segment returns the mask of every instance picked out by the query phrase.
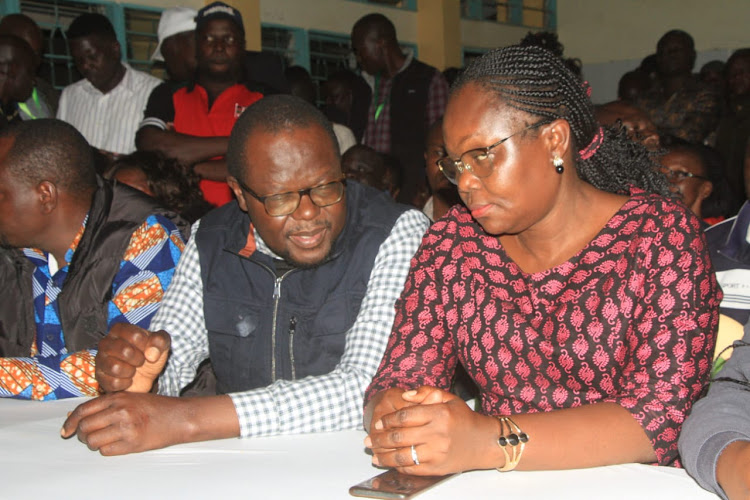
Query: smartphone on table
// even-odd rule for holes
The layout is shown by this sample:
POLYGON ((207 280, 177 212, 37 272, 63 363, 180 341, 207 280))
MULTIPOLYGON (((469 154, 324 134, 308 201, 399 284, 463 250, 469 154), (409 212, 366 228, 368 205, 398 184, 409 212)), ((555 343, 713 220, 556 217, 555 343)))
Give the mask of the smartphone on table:
POLYGON ((439 483, 451 477, 456 474, 451 474, 443 476, 419 476, 402 474, 393 469, 387 471, 351 487, 348 492, 354 496, 381 499, 410 499, 439 483))

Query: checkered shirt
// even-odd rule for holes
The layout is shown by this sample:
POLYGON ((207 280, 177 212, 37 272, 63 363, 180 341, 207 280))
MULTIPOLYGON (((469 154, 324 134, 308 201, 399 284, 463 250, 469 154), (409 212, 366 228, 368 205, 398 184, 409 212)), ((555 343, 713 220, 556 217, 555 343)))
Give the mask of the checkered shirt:
MULTIPOLYGON (((381 360, 394 321, 394 305, 402 290, 410 264, 429 222, 419 211, 409 210, 400 216, 376 256, 365 296, 355 323, 346 334, 346 347, 339 363, 331 373, 292 381, 278 380, 269 386, 231 394, 238 418, 242 437, 329 431, 361 427, 363 395, 381 360)), ((177 269, 171 286, 165 296, 160 310, 154 318, 151 330, 166 330, 172 337, 172 351, 165 371, 159 380, 159 394, 175 396, 194 378, 198 364, 209 356, 208 338, 203 309, 203 292, 198 251, 193 237, 199 225, 198 221, 177 269)), ((275 256, 255 231, 257 250, 268 255, 275 256)))
MULTIPOLYGON (((366 129, 364 134, 363 143, 382 153, 391 153, 391 140, 390 95, 393 83, 393 78, 379 78, 374 80, 374 85, 378 85, 378 89, 373 89, 373 95, 368 112, 368 120, 366 129), (378 107, 382 103, 383 107, 376 120, 376 112, 378 107), (375 96, 381 96, 378 100, 375 96)), ((429 85, 427 103, 425 111, 425 123, 427 128, 443 116, 445 110, 449 89, 447 83, 441 72, 436 71, 429 85)), ((410 56, 399 71, 399 73, 407 68, 412 59, 410 56)))

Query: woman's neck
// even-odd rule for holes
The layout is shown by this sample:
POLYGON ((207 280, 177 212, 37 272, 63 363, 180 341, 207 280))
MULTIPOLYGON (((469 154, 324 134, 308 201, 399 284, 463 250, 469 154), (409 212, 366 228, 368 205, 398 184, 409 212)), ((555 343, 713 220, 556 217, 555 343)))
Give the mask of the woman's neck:
POLYGON ((553 268, 569 260, 576 255, 592 241, 627 200, 627 197, 601 191, 580 180, 575 188, 561 197, 547 216, 532 227, 518 234, 501 236, 500 239, 507 253, 523 271, 530 274, 553 268))

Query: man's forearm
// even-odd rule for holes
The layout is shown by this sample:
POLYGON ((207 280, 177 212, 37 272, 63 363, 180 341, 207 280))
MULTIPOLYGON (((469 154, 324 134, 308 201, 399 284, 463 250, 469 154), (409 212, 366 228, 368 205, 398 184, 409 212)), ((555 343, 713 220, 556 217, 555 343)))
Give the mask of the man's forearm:
POLYGON ((203 179, 215 181, 225 182, 228 175, 228 172, 225 159, 216 160, 202 161, 195 164, 193 168, 194 172, 203 179))
POLYGON ((228 143, 228 137, 199 137, 182 134, 168 130, 162 130, 156 127, 149 126, 139 130, 136 135, 136 145, 139 150, 145 150, 158 151, 171 158, 175 158, 186 165, 190 165, 225 155, 228 143))

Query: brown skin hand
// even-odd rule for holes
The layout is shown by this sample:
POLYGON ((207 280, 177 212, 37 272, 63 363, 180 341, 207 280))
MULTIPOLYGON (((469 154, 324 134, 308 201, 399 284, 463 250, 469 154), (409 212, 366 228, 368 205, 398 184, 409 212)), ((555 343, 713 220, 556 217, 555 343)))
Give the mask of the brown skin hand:
POLYGON ((743 499, 750 498, 750 442, 746 441, 736 441, 727 446, 720 455, 717 462, 716 477, 718 482, 730 500, 743 499))
POLYGON ((105 395, 78 406, 68 417, 62 427, 61 436, 66 439, 75 435, 93 451, 98 451, 103 455, 119 455, 157 449, 176 444, 234 437, 240 434, 239 424, 231 398, 227 395, 198 398, 178 398, 149 394, 126 392, 119 392, 105 395))
MULTIPOLYGON (((394 467, 401 472, 416 475, 440 475, 468 470, 497 468, 505 465, 505 457, 497 442, 500 432, 500 424, 496 418, 474 412, 459 398, 445 391, 429 387, 406 393, 397 388, 377 393, 365 409, 366 417, 365 426, 370 430, 365 445, 373 450, 373 464, 384 467, 394 467), (400 397, 409 403, 420 402, 391 412, 391 409, 402 405, 396 400, 400 397), (417 450, 420 465, 415 467, 411 454, 411 445, 417 450)), ((657 461, 652 446, 644 431, 630 413, 616 403, 601 403, 550 412, 514 416, 513 420, 530 437, 518 466, 518 470, 553 470, 589 467, 631 462, 648 463, 657 461)))

